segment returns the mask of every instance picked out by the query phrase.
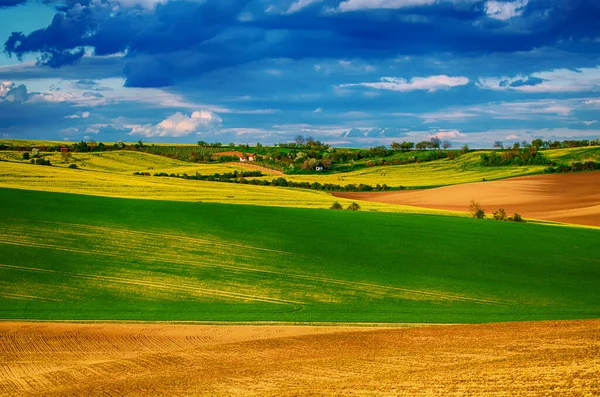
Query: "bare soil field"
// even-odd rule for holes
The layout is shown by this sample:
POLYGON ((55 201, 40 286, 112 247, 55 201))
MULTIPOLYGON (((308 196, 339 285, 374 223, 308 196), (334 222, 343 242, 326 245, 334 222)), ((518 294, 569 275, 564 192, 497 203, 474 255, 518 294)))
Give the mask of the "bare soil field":
POLYGON ((462 325, 377 329, 372 328, 297 326, 232 326, 120 324, 0 323, 0 396, 54 395, 86 396, 107 395, 163 396, 180 395, 370 395, 451 396, 463 395, 512 396, 587 396, 600 394, 600 320, 462 325))
POLYGON ((400 204, 428 208, 462 211, 468 211, 469 202, 473 199, 481 203, 486 212, 490 214, 502 207, 511 215, 516 212, 527 218, 577 224, 600 227, 600 172, 586 172, 584 173, 540 175, 521 177, 502 180, 449 186, 426 190, 365 193, 334 193, 335 197, 395 204, 400 204))

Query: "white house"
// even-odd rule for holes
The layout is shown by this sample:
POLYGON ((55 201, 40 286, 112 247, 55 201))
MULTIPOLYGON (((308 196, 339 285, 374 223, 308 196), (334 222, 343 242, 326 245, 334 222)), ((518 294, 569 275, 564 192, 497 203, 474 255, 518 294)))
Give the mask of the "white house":
POLYGON ((246 157, 247 156, 243 155, 238 156, 241 163, 242 162, 246 162, 250 161, 251 162, 256 160, 256 155, 254 154, 250 154, 246 157))

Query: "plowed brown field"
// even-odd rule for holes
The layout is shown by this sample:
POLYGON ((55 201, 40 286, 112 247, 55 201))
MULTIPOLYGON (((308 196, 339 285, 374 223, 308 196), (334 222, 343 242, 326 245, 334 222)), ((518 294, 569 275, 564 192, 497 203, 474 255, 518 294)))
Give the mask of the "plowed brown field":
POLYGON ((585 172, 587 173, 540 175, 514 178, 502 180, 450 186, 432 189, 412 191, 399 191, 376 193, 333 193, 337 197, 359 200, 408 205, 427 208, 461 211, 468 211, 469 202, 473 199, 481 203, 487 213, 491 213, 502 207, 511 215, 516 212, 528 218, 593 226, 600 226, 600 172, 585 172))
POLYGON ((0 395, 71 395, 75 396, 118 395, 154 396, 191 395, 367 395, 453 396, 460 395, 587 396, 600 394, 600 320, 579 321, 442 326, 405 329, 287 326, 219 326, 114 324, 0 323, 0 395))

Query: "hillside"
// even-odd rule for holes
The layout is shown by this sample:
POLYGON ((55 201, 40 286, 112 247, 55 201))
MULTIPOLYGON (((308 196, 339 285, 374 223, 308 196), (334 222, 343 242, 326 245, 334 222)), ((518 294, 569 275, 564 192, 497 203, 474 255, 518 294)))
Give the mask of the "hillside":
POLYGON ((110 320, 179 320, 315 322, 324 321, 359 322, 431 322, 440 323, 593 318, 600 312, 600 290, 596 287, 600 274, 597 245, 600 231, 594 230, 496 222, 452 217, 282 208, 142 200, 130 200, 6 189, 0 189, 0 205, 11 210, 0 213, 0 221, 5 226, 0 233, 0 319, 110 320))

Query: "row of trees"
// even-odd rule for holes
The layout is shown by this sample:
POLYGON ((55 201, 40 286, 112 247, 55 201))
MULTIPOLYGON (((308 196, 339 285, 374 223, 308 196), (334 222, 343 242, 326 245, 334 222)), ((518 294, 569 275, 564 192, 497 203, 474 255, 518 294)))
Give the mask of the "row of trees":
POLYGON ((538 150, 543 149, 551 149, 570 148, 594 146, 600 146, 600 138, 596 139, 588 140, 569 140, 557 141, 537 139, 532 140, 531 143, 525 140, 505 146, 502 141, 495 141, 493 147, 500 150, 507 149, 517 149, 530 148, 532 147, 538 150))
MULTIPOLYGON (((350 184, 344 185, 326 183, 322 184, 318 182, 298 182, 286 180, 283 176, 272 180, 250 179, 246 179, 246 177, 259 177, 264 175, 258 171, 244 171, 224 174, 202 175, 196 172, 196 175, 180 174, 155 173, 154 176, 165 177, 170 177, 197 180, 203 180, 219 182, 247 184, 253 185, 287 187, 300 188, 332 192, 336 191, 345 192, 385 191, 390 189, 386 184, 373 186, 366 184, 350 184)), ((148 172, 135 172, 134 175, 148 175, 148 172)))
MULTIPOLYGON (((511 217, 508 216, 506 212, 503 208, 499 208, 498 210, 493 213, 493 218, 498 221, 525 222, 520 214, 516 213, 511 217)), ((474 219, 484 219, 486 216, 485 211, 479 202, 474 201, 476 200, 471 200, 469 207, 469 211, 474 219)))
POLYGON ((555 163, 545 157, 533 147, 523 149, 515 148, 506 151, 502 151, 499 155, 497 152, 493 151, 489 153, 482 153, 480 157, 482 166, 494 167, 514 165, 520 166, 527 165, 553 165, 555 163))
POLYGON ((452 148, 452 143, 446 140, 442 141, 438 136, 433 136, 427 141, 422 141, 417 143, 405 141, 401 142, 392 142, 390 146, 393 150, 398 151, 409 151, 415 148, 418 150, 425 150, 430 149, 435 150, 439 150, 442 148, 446 150, 452 148))

